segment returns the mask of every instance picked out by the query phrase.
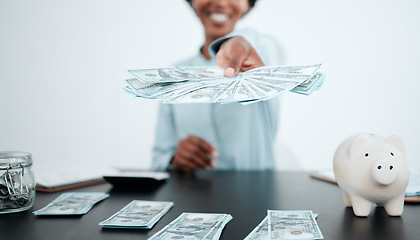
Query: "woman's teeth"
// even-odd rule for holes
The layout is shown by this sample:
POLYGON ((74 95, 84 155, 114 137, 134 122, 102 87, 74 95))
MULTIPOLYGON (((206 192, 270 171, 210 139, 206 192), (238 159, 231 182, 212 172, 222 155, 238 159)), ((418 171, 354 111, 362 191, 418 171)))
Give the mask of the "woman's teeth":
POLYGON ((210 19, 217 22, 224 22, 228 20, 228 16, 227 14, 217 13, 213 13, 211 14, 210 15, 210 19))

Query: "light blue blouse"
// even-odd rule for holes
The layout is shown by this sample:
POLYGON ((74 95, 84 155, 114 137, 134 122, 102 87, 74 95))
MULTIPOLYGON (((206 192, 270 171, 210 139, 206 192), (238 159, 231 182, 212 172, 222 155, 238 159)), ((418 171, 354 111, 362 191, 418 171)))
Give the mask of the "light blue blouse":
MULTIPOLYGON (((274 145, 278 122, 279 104, 277 97, 265 101, 244 105, 238 103, 222 104, 217 103, 213 104, 198 103, 188 104, 161 104, 159 113, 153 152, 153 161, 152 166, 153 170, 160 171, 167 169, 180 140, 184 139, 189 135, 193 135, 203 139, 213 145, 220 155, 215 161, 216 165, 215 170, 262 170, 275 168, 274 145)), ((212 43, 210 50, 213 57, 218 45, 231 36, 242 36, 252 44, 259 54, 265 65, 281 65, 282 59, 277 42, 271 37, 261 35, 250 29, 245 29, 240 31, 236 31, 212 43)), ((207 61, 201 53, 186 61, 176 64, 180 66, 201 66, 216 65, 215 58, 207 61)))

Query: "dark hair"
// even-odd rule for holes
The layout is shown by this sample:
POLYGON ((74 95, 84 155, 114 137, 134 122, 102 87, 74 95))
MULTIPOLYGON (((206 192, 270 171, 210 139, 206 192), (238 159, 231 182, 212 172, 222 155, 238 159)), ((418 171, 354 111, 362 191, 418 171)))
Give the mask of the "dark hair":
MULTIPOLYGON (((248 0, 249 2, 250 9, 253 8, 257 0, 248 0)), ((190 3, 191 3, 191 0, 185 0, 190 3)))

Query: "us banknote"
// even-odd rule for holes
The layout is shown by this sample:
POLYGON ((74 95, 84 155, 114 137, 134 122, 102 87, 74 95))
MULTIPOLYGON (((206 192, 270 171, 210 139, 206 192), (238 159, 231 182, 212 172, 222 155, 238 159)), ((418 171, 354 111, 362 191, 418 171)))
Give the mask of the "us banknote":
POLYGON ((295 66, 266 66, 239 73, 234 77, 224 77, 223 68, 207 66, 163 68, 153 69, 140 69, 128 70, 135 78, 126 80, 127 84, 124 89, 128 92, 142 98, 153 99, 157 99, 165 103, 224 103, 239 102, 245 104, 269 99, 278 95, 286 91, 291 91, 307 95, 311 94, 314 90, 319 89, 324 79, 324 74, 316 72, 321 65, 316 63, 315 65, 295 66))
POLYGON ((79 215, 87 213, 96 203, 105 199, 110 195, 102 192, 67 192, 69 193, 64 193, 55 199, 45 207, 33 212, 36 215, 79 215))
POLYGON ((207 235, 205 239, 210 240, 215 240, 219 239, 225 226, 229 221, 233 219, 233 218, 231 215, 227 214, 225 218, 217 224, 213 230, 207 235))
MULTIPOLYGON (((268 227, 268 216, 266 216, 248 235, 244 240, 269 240, 268 227)), ((318 215, 318 214, 313 213, 315 219, 316 219, 318 215)))
POLYGON ((268 224, 268 239, 323 239, 323 236, 319 227, 312 212, 313 211, 290 211, 268 210, 268 216, 267 214, 268 224))
POLYGON ((177 239, 190 240, 201 240, 205 239, 208 240, 219 239, 219 238, 224 227, 232 218, 232 216, 228 214, 199 213, 198 213, 183 213, 173 221, 151 237, 149 240, 177 239))
POLYGON ((143 82, 146 83, 181 82, 186 81, 199 81, 207 79, 211 79, 224 78, 224 73, 223 69, 215 67, 199 66, 180 66, 176 67, 161 68, 149 69, 136 69, 128 70, 130 73, 143 82))
POLYGON ((325 75, 322 73, 318 73, 320 72, 316 73, 310 78, 301 84, 297 86, 293 89, 290 91, 297 93, 307 95, 311 94, 312 92, 320 90, 321 87, 324 81, 325 75))
POLYGON ((133 200, 128 204, 116 213, 107 219, 98 224, 104 228, 127 228, 148 229, 152 228, 155 223, 159 221, 164 214, 168 212, 170 208, 174 205, 173 202, 147 201, 137 200, 133 200))

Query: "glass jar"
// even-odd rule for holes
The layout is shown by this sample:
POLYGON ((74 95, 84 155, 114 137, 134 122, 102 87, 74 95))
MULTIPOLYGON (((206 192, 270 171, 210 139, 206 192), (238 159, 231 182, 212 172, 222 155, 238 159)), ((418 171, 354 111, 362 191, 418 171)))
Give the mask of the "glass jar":
POLYGON ((35 197, 35 185, 36 185, 33 173, 31 169, 32 165, 32 157, 30 153, 22 152, 9 151, 7 152, 0 152, 0 213, 7 213, 23 211, 32 207, 35 197))

